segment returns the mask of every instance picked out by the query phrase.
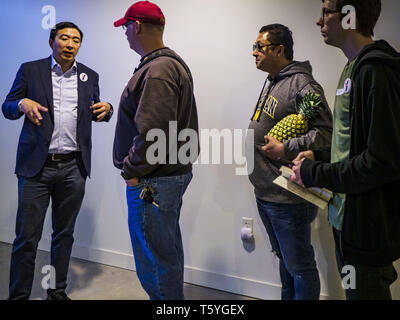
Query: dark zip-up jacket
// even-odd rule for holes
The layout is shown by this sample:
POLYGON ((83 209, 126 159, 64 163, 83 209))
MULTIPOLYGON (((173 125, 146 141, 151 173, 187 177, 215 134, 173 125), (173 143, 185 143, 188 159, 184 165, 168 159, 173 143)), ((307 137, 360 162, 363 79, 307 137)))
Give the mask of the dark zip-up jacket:
POLYGON ((398 198, 400 194, 400 55, 387 42, 382 40, 367 46, 360 52, 358 61, 354 68, 352 76, 352 86, 350 106, 351 124, 351 143, 349 160, 331 164, 304 160, 301 170, 301 176, 304 184, 308 187, 312 186, 325 187, 335 192, 347 194, 342 232, 342 249, 345 261, 349 263, 376 266, 384 266, 400 258, 400 202, 398 198))
POLYGON ((196 104, 193 89, 193 80, 189 69, 182 59, 172 50, 168 48, 161 48, 142 58, 140 63, 122 94, 119 107, 118 120, 115 133, 113 159, 116 167, 122 170, 126 178, 145 178, 182 175, 192 171, 192 164, 197 158, 199 152, 198 131, 198 120, 196 104), (189 138, 184 134, 182 138, 179 133, 186 129, 191 129, 192 134, 189 138), (164 138, 160 140, 158 134, 152 135, 151 129, 158 129, 158 133, 164 133, 164 138), (179 152, 184 150, 187 155, 182 163, 179 152), (154 160, 150 161, 149 155, 153 156, 154 160), (152 162, 157 159, 161 161, 152 162))

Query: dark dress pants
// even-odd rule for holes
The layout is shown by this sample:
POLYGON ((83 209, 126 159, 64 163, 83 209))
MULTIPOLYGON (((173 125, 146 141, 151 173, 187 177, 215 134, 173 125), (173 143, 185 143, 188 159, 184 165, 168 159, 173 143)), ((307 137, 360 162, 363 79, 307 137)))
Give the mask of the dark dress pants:
POLYGON ((341 231, 339 231, 333 227, 333 234, 335 242, 336 257, 339 273, 342 279, 345 275, 342 271, 344 266, 348 265, 353 267, 355 271, 355 287, 346 289, 346 300, 392 300, 390 286, 397 280, 398 274, 392 263, 385 266, 377 266, 358 265, 346 262, 342 254, 341 245, 341 231))
POLYGON ((86 177, 79 154, 74 158, 67 161, 55 162, 48 160, 39 174, 32 178, 18 177, 18 209, 16 221, 16 237, 13 243, 10 274, 9 299, 28 299, 30 295, 33 281, 37 248, 41 237, 46 213, 51 197, 52 203, 52 227, 53 231, 51 242, 51 264, 55 269, 56 289, 65 289, 67 285, 67 274, 73 241, 73 233, 76 219, 84 197, 86 177))

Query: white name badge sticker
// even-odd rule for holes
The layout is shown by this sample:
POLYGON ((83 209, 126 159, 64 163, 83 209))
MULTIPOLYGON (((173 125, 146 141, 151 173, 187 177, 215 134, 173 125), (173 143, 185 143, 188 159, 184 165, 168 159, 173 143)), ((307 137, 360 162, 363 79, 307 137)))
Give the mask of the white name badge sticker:
POLYGON ((336 93, 336 96, 340 96, 344 94, 348 94, 351 90, 352 82, 351 84, 351 79, 349 78, 347 78, 344 83, 344 88, 338 89, 336 93))
POLYGON ((351 80, 352 79, 348 78, 345 80, 344 87, 344 91, 346 94, 350 92, 351 88, 351 80))

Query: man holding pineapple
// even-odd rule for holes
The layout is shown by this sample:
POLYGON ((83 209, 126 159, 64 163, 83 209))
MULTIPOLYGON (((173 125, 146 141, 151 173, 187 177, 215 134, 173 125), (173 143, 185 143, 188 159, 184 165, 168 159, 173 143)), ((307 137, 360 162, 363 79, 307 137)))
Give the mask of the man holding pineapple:
POLYGON ((310 149, 321 150, 329 150, 331 141, 332 123, 332 115, 325 98, 322 87, 314 80, 310 63, 293 61, 293 41, 291 31, 283 25, 275 24, 262 27, 252 51, 256 61, 256 67, 269 75, 256 106, 249 128, 254 130, 255 143, 254 156, 255 163, 254 170, 249 177, 255 189, 255 195, 260 216, 267 231, 273 251, 279 259, 280 276, 282 284, 282 299, 319 299, 320 289, 320 282, 311 240, 311 222, 316 218, 317 208, 291 193, 272 183, 280 174, 279 169, 284 162, 290 162, 302 151, 310 149))
POLYGON ((334 138, 332 146, 330 163, 314 161, 310 159, 325 160, 319 155, 309 151, 300 154, 295 161, 293 180, 308 187, 314 186, 325 187, 335 192, 335 197, 329 206, 329 219, 333 227, 336 246, 337 261, 340 271, 343 266, 350 265, 354 268, 356 277, 355 287, 346 290, 346 299, 391 299, 390 285, 396 280, 397 274, 392 262, 400 258, 400 203, 397 198, 400 193, 400 165, 399 161, 400 131, 400 55, 385 40, 373 41, 374 28, 381 12, 381 0, 324 0, 322 13, 317 23, 326 44, 340 48, 348 59, 339 82, 334 109, 334 138), (352 6, 356 13, 356 29, 344 29, 342 25, 344 6, 352 6))

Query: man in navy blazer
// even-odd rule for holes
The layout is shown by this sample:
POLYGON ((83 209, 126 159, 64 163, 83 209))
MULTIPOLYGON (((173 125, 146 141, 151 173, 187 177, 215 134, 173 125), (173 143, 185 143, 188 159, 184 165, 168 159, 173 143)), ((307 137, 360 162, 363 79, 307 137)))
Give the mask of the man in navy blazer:
POLYGON ((11 89, 2 106, 3 115, 10 120, 15 120, 25 115, 24 123, 19 140, 15 173, 18 178, 18 209, 16 223, 16 237, 14 241, 11 259, 9 299, 28 299, 31 292, 37 247, 42 233, 43 225, 50 198, 52 202, 52 223, 53 231, 51 245, 51 265, 55 283, 47 291, 47 300, 65 300, 69 299, 65 292, 67 284, 67 274, 72 247, 75 222, 84 197, 86 177, 90 176, 91 164, 91 131, 92 121, 110 121, 113 110, 109 103, 100 102, 99 93, 99 77, 97 73, 75 60, 83 38, 82 32, 74 23, 62 22, 53 27, 50 34, 49 44, 53 51, 52 55, 48 58, 22 64, 11 89))

